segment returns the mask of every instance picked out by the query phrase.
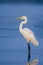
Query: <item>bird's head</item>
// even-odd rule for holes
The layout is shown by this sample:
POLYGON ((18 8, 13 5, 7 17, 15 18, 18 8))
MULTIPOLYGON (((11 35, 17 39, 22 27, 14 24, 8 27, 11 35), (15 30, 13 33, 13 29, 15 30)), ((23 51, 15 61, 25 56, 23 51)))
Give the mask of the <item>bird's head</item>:
POLYGON ((21 16, 17 18, 15 19, 17 20, 26 20, 28 18, 25 16, 21 16))

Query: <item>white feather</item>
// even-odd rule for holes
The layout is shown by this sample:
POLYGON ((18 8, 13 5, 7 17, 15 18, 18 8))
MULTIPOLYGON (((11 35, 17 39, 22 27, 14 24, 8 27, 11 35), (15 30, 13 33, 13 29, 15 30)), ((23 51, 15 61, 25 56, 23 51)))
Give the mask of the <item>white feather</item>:
POLYGON ((36 39, 34 34, 30 29, 26 28, 23 29, 23 27, 22 29, 23 25, 27 23, 27 17, 26 16, 22 16, 17 19, 19 19, 23 20, 20 25, 19 28, 20 32, 27 41, 27 42, 31 42, 34 46, 38 46, 38 41, 36 39))

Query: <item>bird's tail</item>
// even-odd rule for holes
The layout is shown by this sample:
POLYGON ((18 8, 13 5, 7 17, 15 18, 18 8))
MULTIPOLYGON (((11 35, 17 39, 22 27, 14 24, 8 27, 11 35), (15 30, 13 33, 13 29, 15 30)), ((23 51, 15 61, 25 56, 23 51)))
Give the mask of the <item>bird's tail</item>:
POLYGON ((33 42, 34 46, 38 46, 38 44, 39 44, 37 40, 34 40, 33 42))

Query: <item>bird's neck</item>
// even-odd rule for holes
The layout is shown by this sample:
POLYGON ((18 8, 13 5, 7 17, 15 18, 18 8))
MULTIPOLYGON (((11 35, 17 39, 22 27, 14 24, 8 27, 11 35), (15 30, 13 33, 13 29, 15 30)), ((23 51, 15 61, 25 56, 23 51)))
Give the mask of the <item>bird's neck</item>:
POLYGON ((22 26, 23 28, 23 25, 27 23, 27 19, 23 20, 25 21, 22 21, 19 28, 20 32, 24 31, 23 30, 22 26))

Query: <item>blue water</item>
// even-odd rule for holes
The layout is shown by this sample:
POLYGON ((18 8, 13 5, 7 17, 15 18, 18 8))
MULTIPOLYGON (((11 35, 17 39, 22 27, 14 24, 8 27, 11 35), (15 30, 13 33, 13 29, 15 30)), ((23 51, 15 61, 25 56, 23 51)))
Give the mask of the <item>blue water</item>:
POLYGON ((7 4, 5 5, 0 5, 0 65, 26 65, 28 62, 27 63, 28 55, 27 42, 25 40, 22 36, 19 31, 19 26, 21 21, 17 21, 16 18, 20 16, 24 15, 28 17, 28 23, 22 27, 26 28, 25 27, 32 29, 30 30, 34 30, 33 31, 36 37, 39 42, 39 46, 37 47, 35 47, 31 44, 30 43, 31 47, 31 61, 30 59, 31 62, 37 59, 39 60, 37 65, 43 65, 43 5, 27 5, 23 4, 19 5, 15 4, 16 5, 12 4, 14 5, 8 4, 10 5, 7 4))

